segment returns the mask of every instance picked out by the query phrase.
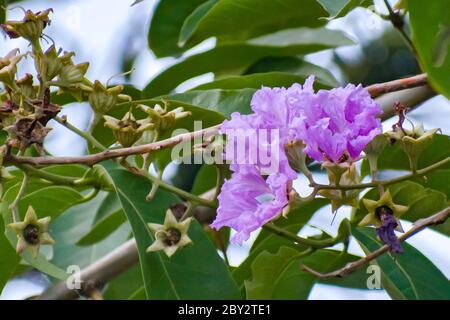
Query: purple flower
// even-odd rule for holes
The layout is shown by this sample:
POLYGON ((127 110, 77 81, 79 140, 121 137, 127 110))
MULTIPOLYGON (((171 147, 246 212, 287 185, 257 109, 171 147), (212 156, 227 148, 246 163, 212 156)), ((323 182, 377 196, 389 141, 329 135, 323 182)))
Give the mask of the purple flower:
POLYGON ((380 238, 383 243, 389 245, 393 253, 403 253, 403 250, 401 246, 400 241, 395 234, 394 230, 398 227, 398 222, 393 214, 388 215, 386 214, 381 216, 382 225, 376 229, 377 236, 380 238))
POLYGON ((357 86, 350 84, 343 88, 337 88, 330 90, 320 90, 314 95, 311 83, 305 84, 304 90, 291 90, 290 104, 297 110, 297 116, 300 120, 297 130, 297 137, 305 143, 306 147, 304 152, 317 161, 331 161, 337 163, 348 160, 353 161, 357 159, 366 145, 376 136, 382 132, 381 121, 376 117, 383 112, 377 103, 371 98, 369 93, 361 85, 357 86))
POLYGON ((224 226, 228 226, 237 231, 231 240, 233 243, 242 244, 242 242, 248 239, 251 233, 279 215, 288 202, 287 196, 288 178, 282 174, 275 174, 271 175, 265 180, 255 166, 240 166, 238 172, 234 172, 230 180, 226 180, 222 187, 220 195, 218 196, 219 204, 215 221, 210 225, 217 230, 224 226))

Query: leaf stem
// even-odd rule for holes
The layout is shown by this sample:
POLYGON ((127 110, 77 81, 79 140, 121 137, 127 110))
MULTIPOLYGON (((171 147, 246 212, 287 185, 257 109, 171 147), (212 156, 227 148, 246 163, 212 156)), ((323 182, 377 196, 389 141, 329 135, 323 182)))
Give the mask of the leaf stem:
POLYGON ((27 185, 28 185, 29 177, 26 173, 24 176, 19 190, 13 202, 11 203, 10 207, 12 211, 13 222, 16 223, 20 221, 20 217, 18 207, 18 205, 21 199, 24 195, 25 194, 27 185))

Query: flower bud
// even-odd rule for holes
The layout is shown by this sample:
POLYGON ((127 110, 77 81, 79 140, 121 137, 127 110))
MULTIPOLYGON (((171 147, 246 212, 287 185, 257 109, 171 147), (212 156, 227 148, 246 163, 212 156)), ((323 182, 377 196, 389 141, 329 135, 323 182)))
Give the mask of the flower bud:
POLYGON ((365 147, 364 151, 366 155, 369 162, 370 169, 373 176, 376 174, 377 170, 377 164, 379 155, 380 155, 388 143, 386 137, 382 134, 381 134, 377 136, 365 147))
POLYGON ((56 76, 60 74, 61 71, 64 66, 73 64, 71 59, 75 55, 74 52, 65 52, 61 57, 59 54, 54 45, 51 45, 44 54, 45 58, 38 61, 44 65, 37 69, 40 70, 46 70, 43 78, 49 81, 53 80, 56 76))
POLYGON ((189 228, 192 218, 188 218, 181 222, 178 222, 176 218, 169 208, 166 213, 165 219, 163 225, 159 224, 151 223, 148 224, 149 229, 154 233, 155 239, 152 245, 147 248, 147 252, 151 252, 162 251, 170 258, 178 249, 191 243, 193 241, 189 238, 188 233, 189 228))
POLYGON ((22 78, 16 81, 16 83, 19 89, 21 95, 27 98, 31 99, 35 99, 38 92, 38 88, 37 87, 33 85, 33 75, 28 73, 26 73, 26 75, 22 78))
MULTIPOLYGON (((327 170, 328 176, 330 181, 330 185, 341 186, 351 186, 360 183, 360 179, 355 163, 343 163, 337 164, 324 162, 324 165, 327 170)), ((359 190, 354 190, 323 189, 319 191, 319 194, 331 200, 332 210, 335 213, 339 207, 343 205, 349 205, 356 208, 360 207, 359 206, 358 198, 359 190)))
POLYGON ((131 101, 131 97, 124 95, 119 94, 123 91, 124 87, 120 85, 109 88, 104 86, 98 80, 94 82, 93 91, 89 93, 88 98, 90 105, 96 114, 103 115, 107 113, 120 101, 131 101))
POLYGON ((109 128, 113 131, 115 137, 120 144, 124 147, 130 147, 141 137, 143 132, 147 130, 151 129, 155 126, 147 119, 140 120, 136 120, 130 110, 124 116, 121 120, 119 120, 110 116, 104 116, 105 122, 105 126, 109 128))
POLYGON ((408 156, 410 161, 410 166, 414 173, 417 169, 417 164, 420 156, 427 147, 431 141, 438 129, 433 129, 425 131, 422 124, 421 124, 415 128, 411 131, 407 131, 407 135, 404 136, 400 141, 400 145, 403 150, 408 156))
POLYGON ((76 85, 82 84, 85 79, 85 75, 87 71, 89 66, 88 62, 75 65, 71 62, 63 66, 60 70, 59 74, 58 83, 63 87, 70 87, 76 85))
POLYGON ((45 27, 50 24, 49 14, 54 11, 52 9, 48 9, 41 12, 34 13, 28 9, 25 13, 25 15, 22 21, 6 21, 2 26, 5 33, 11 38, 15 38, 22 37, 31 42, 32 43, 36 43, 40 38, 45 27))
POLYGON ((12 229, 16 232, 18 239, 16 250, 18 254, 22 254, 25 249, 30 248, 31 251, 34 258, 38 257, 40 245, 53 245, 54 241, 48 232, 48 228, 51 218, 47 217, 40 219, 38 219, 34 210, 30 205, 28 208, 23 222, 18 222, 9 224, 8 227, 12 229))
POLYGON ((148 114, 151 120, 155 125, 156 128, 161 131, 171 130, 175 125, 176 120, 184 118, 191 115, 191 112, 187 111, 184 111, 183 107, 179 107, 169 111, 167 107, 168 106, 167 102, 164 102, 164 109, 157 103, 153 108, 143 105, 139 105, 138 107, 148 114))
POLYGON ((14 49, 9 52, 6 56, 0 59, 0 81, 5 83, 8 87, 15 88, 15 78, 17 71, 17 63, 22 59, 23 55, 19 55, 19 49, 14 49))

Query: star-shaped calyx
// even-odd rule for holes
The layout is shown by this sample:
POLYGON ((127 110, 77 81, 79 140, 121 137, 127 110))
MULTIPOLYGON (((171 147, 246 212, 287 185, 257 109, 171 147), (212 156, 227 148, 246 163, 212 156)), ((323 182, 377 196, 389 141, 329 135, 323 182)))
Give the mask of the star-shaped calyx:
POLYGON ((31 248, 30 249, 34 258, 36 258, 39 253, 40 245, 53 245, 54 241, 48 232, 48 228, 51 218, 47 217, 40 219, 39 220, 33 208, 29 206, 26 213, 25 217, 23 221, 9 224, 8 227, 12 229, 16 232, 18 239, 16 250, 19 255, 27 248, 31 248))
POLYGON ((188 233, 189 228, 192 218, 188 218, 180 222, 178 222, 176 218, 170 209, 166 213, 164 224, 160 224, 150 223, 148 225, 149 229, 153 232, 155 236, 155 240, 152 245, 147 248, 147 252, 154 252, 162 250, 170 258, 178 249, 191 243, 193 241, 189 238, 188 233))

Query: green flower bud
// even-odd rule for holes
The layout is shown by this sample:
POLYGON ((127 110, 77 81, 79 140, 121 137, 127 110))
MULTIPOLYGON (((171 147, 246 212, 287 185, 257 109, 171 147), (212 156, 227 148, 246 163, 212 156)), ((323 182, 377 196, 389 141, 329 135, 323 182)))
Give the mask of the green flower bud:
POLYGON ((70 63, 63 66, 60 70, 58 79, 58 83, 63 87, 69 87, 82 84, 85 82, 85 75, 87 71, 89 66, 88 62, 75 65, 72 61, 70 63))
POLYGON ((48 9, 41 12, 34 13, 28 9, 25 13, 25 15, 22 21, 6 21, 2 26, 5 33, 11 38, 15 38, 22 37, 26 39, 32 43, 36 43, 40 38, 45 27, 50 24, 49 14, 54 11, 52 9, 48 9))
POLYGON ((19 49, 14 49, 9 52, 6 56, 0 59, 0 81, 6 84, 8 87, 13 88, 15 87, 15 78, 17 71, 17 63, 22 59, 23 55, 19 55, 19 49))
MULTIPOLYGON (((369 213, 359 222, 359 226, 363 226, 372 225, 379 227, 383 224, 380 217, 383 210, 389 210, 396 218, 400 218, 402 215, 408 211, 409 207, 401 205, 394 204, 389 189, 383 193, 381 198, 377 201, 368 199, 363 199, 363 203, 369 213)), ((399 222, 397 229, 401 230, 402 228, 399 222)))
POLYGON ((411 169, 412 169, 414 173, 417 169, 417 164, 420 156, 427 147, 431 141, 434 135, 439 129, 432 129, 425 132, 422 124, 421 124, 415 128, 411 131, 407 131, 407 135, 404 136, 400 141, 400 145, 404 152, 408 155, 410 162, 411 169))
POLYGON ((100 81, 96 80, 94 83, 93 91, 89 93, 88 98, 90 104, 94 112, 100 115, 106 114, 120 101, 131 101, 131 97, 124 95, 120 95, 124 88, 122 85, 115 86, 110 88, 103 86, 100 81))
POLYGON ((170 258, 178 249, 191 243, 193 241, 189 238, 188 233, 189 228, 192 218, 188 218, 181 222, 178 222, 172 211, 168 209, 165 217, 164 224, 160 224, 150 223, 148 225, 149 229, 154 233, 155 239, 152 245, 147 248, 147 252, 151 252, 162 251, 170 258))
POLYGON ((379 155, 380 155, 388 143, 387 139, 386 138, 383 134, 381 134, 377 136, 368 144, 367 144, 364 150, 365 153, 369 162, 370 169, 373 176, 376 174, 377 170, 377 164, 379 155))
MULTIPOLYGON (((346 163, 346 162, 337 164, 329 162, 324 162, 323 166, 327 169, 328 176, 330 181, 330 185, 341 186, 345 186, 354 185, 360 183, 360 178, 358 172, 357 172, 355 163, 346 163)), ((324 189, 317 192, 321 195, 331 200, 332 210, 335 213, 339 207, 343 205, 349 205, 356 208, 359 208, 358 197, 359 191, 357 190, 324 189)))
MULTIPOLYGON (((53 45, 47 49, 47 50, 44 54, 44 59, 40 59, 39 62, 44 65, 37 69, 41 70, 45 70, 44 78, 48 81, 52 80, 58 75, 59 75, 63 67, 66 66, 73 65, 72 61, 72 57, 75 55, 74 52, 65 52, 61 57, 59 54, 54 45, 53 45)), ((70 71, 67 68, 66 72, 70 71)))
POLYGON ((54 241, 48 232, 48 228, 51 218, 47 217, 40 219, 38 219, 34 210, 30 205, 28 208, 23 222, 12 223, 7 226, 12 229, 16 232, 18 239, 16 250, 18 254, 22 254, 25 249, 29 248, 31 251, 34 258, 38 257, 40 245, 53 245, 54 241))
POLYGON ((191 115, 191 112, 187 111, 184 111, 183 107, 179 107, 169 111, 167 102, 164 102, 164 109, 157 103, 153 108, 143 105, 139 105, 138 107, 148 114, 151 120, 155 125, 156 128, 161 131, 171 130, 175 125, 176 120, 184 118, 191 115))
POLYGON ((114 191, 114 184, 110 176, 104 167, 96 164, 85 173, 82 178, 75 181, 76 185, 83 185, 86 183, 95 182, 96 186, 99 186, 102 190, 109 191, 114 191))
POLYGON ((129 147, 133 145, 142 135, 144 131, 154 128, 154 125, 147 119, 140 120, 136 120, 130 110, 124 116, 121 120, 119 120, 110 116, 104 116, 105 122, 105 126, 109 128, 113 131, 115 137, 120 144, 124 147, 129 147))

